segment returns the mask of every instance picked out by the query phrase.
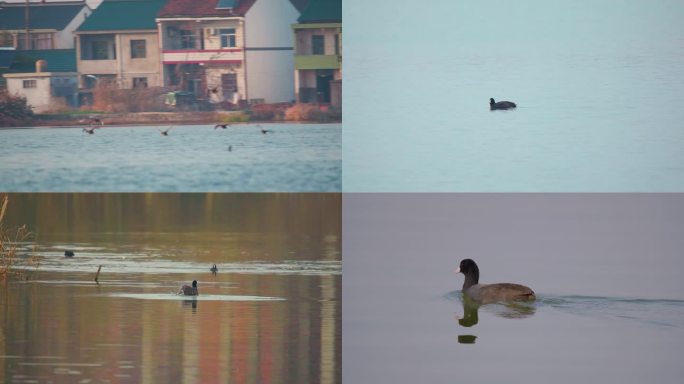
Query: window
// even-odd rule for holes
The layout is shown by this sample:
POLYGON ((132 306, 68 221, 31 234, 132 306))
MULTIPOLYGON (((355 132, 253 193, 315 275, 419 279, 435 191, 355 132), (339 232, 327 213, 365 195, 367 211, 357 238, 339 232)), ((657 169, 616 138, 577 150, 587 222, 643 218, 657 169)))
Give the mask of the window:
POLYGON ((223 91, 223 96, 226 98, 232 97, 232 94, 238 92, 237 85, 237 74, 233 73, 221 74, 221 87, 223 91))
POLYGON ((334 41, 335 53, 336 55, 340 55, 340 43, 339 39, 340 35, 338 34, 337 34, 333 37, 335 38, 334 41))
POLYGON ((196 38, 192 31, 190 30, 179 30, 180 39, 180 43, 181 49, 195 49, 196 46, 195 41, 196 43, 196 38))
POLYGON ((325 50, 324 37, 323 35, 313 35, 312 38, 312 54, 315 55, 321 55, 325 54, 325 50))
POLYGON ((0 46, 3 47, 14 47, 14 40, 12 34, 8 32, 4 31, 0 31, 0 46))
POLYGON ((92 51, 94 60, 104 60, 109 59, 109 53, 108 46, 107 42, 103 41, 93 41, 91 44, 92 51))
POLYGON ((148 84, 147 83, 147 78, 145 77, 134 77, 133 80, 133 88, 147 88, 148 84))
POLYGON ((53 37, 51 33, 38 33, 33 36, 33 49, 53 49, 53 37))
POLYGON ((130 43, 131 57, 132 59, 141 58, 145 58, 146 56, 146 41, 144 40, 131 40, 130 43))
POLYGON ((53 33, 30 33, 30 46, 26 49, 26 39, 25 41, 26 33, 19 33, 17 36, 18 49, 20 50, 31 49, 36 50, 49 49, 53 49, 53 33))
POLYGON ((235 30, 234 28, 230 28, 228 29, 220 29, 219 31, 221 42, 221 47, 224 48, 232 47, 236 47, 236 37, 235 30))
POLYGON ((115 37, 113 34, 101 35, 85 35, 80 37, 79 39, 81 47, 81 60, 111 60, 116 59, 116 52, 115 37))
POLYGON ((36 88, 37 86, 37 81, 35 80, 23 80, 23 88, 36 88))

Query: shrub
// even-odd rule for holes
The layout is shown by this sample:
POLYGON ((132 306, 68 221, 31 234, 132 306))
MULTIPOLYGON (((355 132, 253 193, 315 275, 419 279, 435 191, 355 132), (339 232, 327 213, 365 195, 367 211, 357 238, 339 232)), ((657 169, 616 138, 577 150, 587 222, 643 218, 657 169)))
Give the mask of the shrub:
POLYGON ((116 112, 147 112, 164 110, 166 107, 163 102, 166 92, 164 89, 156 87, 150 88, 126 89, 119 89, 112 86, 102 85, 93 90, 93 109, 109 113, 116 112))
POLYGON ((294 121, 326 122, 341 121, 341 113, 339 110, 332 108, 321 108, 320 106, 313 104, 298 103, 286 110, 284 116, 285 120, 294 121))
POLYGON ((0 126, 11 126, 24 124, 30 121, 33 116, 32 108, 27 103, 26 98, 15 95, 10 95, 7 90, 0 90, 0 126))
POLYGON ((240 111, 241 112, 223 113, 219 114, 219 120, 224 123, 244 123, 250 121, 250 116, 248 113, 240 111))
POLYGON ((265 121, 269 120, 269 121, 274 119, 276 115, 274 110, 252 110, 248 112, 250 117, 250 120, 255 121, 265 121))

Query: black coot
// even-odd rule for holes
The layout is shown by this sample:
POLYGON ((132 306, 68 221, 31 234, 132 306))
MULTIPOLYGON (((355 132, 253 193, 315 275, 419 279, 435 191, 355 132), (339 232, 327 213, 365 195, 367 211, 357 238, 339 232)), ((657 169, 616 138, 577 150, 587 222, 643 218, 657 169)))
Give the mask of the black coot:
POLYGON ((492 98, 490 98, 490 110, 505 110, 517 107, 515 103, 508 101, 503 101, 497 102, 492 98))
POLYGON ((470 259, 465 259, 461 261, 459 268, 454 271, 465 274, 465 279, 462 290, 464 294, 474 301, 479 304, 484 304, 503 301, 527 301, 534 300, 536 297, 533 291, 528 287, 521 285, 508 283, 486 284, 479 284, 479 269, 476 263, 470 259))

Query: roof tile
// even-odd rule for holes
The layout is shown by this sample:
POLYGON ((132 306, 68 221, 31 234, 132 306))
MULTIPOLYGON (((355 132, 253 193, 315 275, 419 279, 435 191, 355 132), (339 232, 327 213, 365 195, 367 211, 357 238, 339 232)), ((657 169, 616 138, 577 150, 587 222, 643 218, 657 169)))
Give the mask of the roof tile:
POLYGON ((159 18, 188 17, 221 17, 244 16, 246 13, 257 0, 235 0, 236 4, 234 8, 230 9, 221 8, 217 9, 219 0, 206 0, 202 1, 190 0, 169 0, 161 10, 158 15, 159 18))
MULTIPOLYGON (((63 30, 77 15, 86 6, 84 2, 75 3, 71 2, 66 4, 55 3, 33 4, 29 5, 30 27, 34 29, 50 29, 63 30)), ((25 19, 25 4, 14 4, 0 3, 3 6, 0 9, 0 30, 21 30, 26 28, 24 21, 25 19)))
POLYGON ((93 13, 77 30, 77 32, 106 31, 129 30, 148 30, 157 28, 155 19, 158 12, 164 4, 165 0, 106 0, 101 3, 93 13))

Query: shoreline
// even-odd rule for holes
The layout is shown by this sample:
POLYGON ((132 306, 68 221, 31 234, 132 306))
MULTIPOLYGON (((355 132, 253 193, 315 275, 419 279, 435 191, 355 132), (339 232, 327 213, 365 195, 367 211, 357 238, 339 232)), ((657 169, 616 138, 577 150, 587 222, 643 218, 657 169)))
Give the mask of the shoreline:
POLYGON ((100 113, 73 115, 35 115, 31 122, 26 125, 0 127, 0 130, 12 129, 51 128, 71 128, 89 126, 88 122, 82 120, 96 117, 102 120, 105 126, 115 126, 138 125, 144 126, 167 125, 197 125, 222 123, 226 122, 232 125, 257 124, 340 124, 342 120, 336 121, 282 120, 278 119, 268 120, 256 119, 252 121, 240 121, 230 122, 231 114, 239 114, 243 111, 227 112, 214 111, 208 112, 194 112, 147 112, 125 113, 100 113))

